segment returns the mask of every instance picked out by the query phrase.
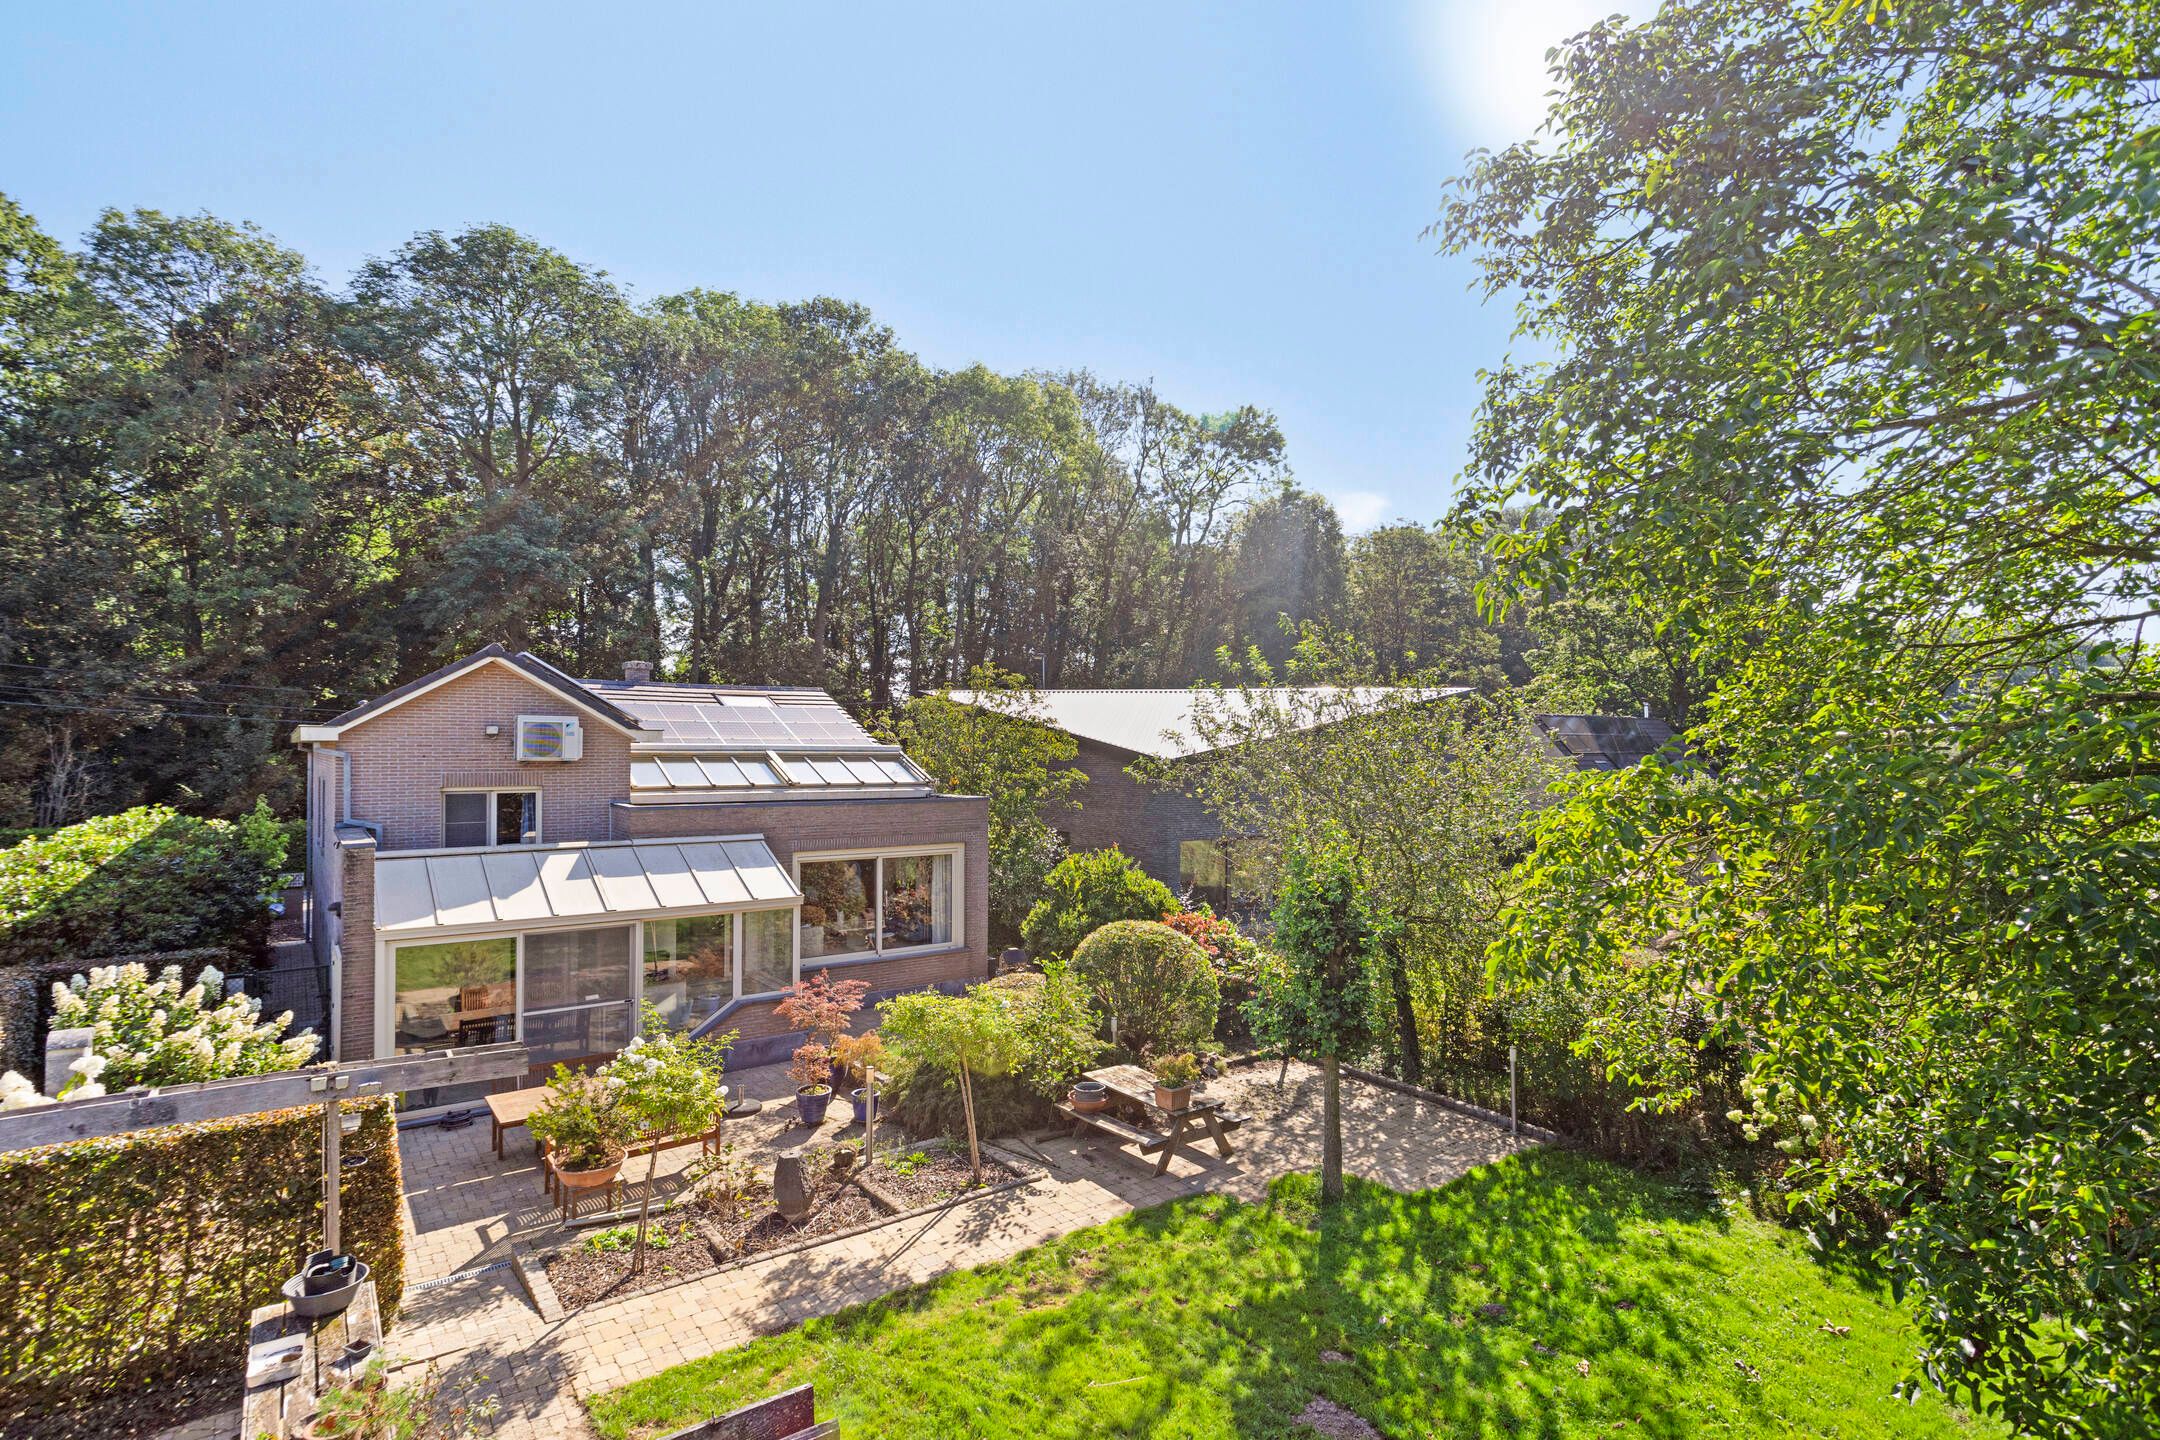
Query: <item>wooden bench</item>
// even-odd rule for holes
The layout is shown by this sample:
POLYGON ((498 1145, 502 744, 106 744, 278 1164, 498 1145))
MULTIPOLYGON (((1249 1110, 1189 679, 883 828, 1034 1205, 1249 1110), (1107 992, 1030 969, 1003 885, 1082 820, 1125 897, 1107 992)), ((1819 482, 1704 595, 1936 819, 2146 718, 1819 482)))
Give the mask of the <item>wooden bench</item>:
POLYGON ((1181 1111, 1168 1113, 1168 1129, 1156 1129, 1134 1123, 1109 1110, 1084 1112, 1063 1101, 1054 1108, 1074 1124, 1075 1135, 1085 1126, 1123 1142, 1136 1145, 1143 1156, 1161 1152, 1154 1173, 1164 1174, 1178 1150, 1198 1134, 1191 1128, 1197 1123, 1215 1143, 1221 1156, 1228 1159, 1233 1153, 1227 1135, 1249 1122, 1250 1116, 1223 1111, 1221 1101, 1201 1101, 1181 1111))
POLYGON ((828 1440, 841 1434, 837 1421, 815 1422, 813 1385, 805 1385, 667 1435, 661 1440, 828 1440))
POLYGON ((302 1349, 298 1372, 287 1379, 248 1383, 240 1416, 239 1440, 282 1440, 302 1433, 302 1427, 313 1418, 323 1393, 355 1381, 381 1348, 382 1336, 375 1281, 364 1281, 351 1303, 341 1313, 315 1322, 299 1317, 282 1301, 252 1311, 248 1339, 250 1355, 258 1345, 281 1340, 296 1341, 302 1349))

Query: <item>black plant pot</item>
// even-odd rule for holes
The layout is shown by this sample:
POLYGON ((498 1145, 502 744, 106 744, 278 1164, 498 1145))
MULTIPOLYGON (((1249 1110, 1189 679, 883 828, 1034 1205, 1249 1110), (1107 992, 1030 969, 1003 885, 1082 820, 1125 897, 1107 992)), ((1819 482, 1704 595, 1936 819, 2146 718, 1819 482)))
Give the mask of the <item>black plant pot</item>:
POLYGON ((822 1124, 833 1093, 830 1086, 800 1087, 795 1095, 799 1118, 804 1125, 814 1127, 822 1124))
POLYGON ((349 1305, 369 1276, 369 1266, 355 1259, 343 1272, 343 1283, 329 1289, 312 1291, 307 1288, 311 1271, 319 1269, 319 1265, 312 1263, 299 1274, 288 1279, 280 1289, 296 1315, 311 1319, 322 1318, 339 1313, 349 1305))

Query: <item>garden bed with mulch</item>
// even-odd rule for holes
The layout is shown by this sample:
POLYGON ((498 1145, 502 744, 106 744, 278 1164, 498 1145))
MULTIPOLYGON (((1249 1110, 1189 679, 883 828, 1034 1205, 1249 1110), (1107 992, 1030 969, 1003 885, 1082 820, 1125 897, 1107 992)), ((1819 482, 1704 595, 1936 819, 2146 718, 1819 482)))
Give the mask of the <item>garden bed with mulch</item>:
POLYGON ((634 1219, 561 1239, 520 1260, 521 1270, 543 1273, 550 1297, 534 1294, 545 1319, 555 1306, 563 1313, 660 1289, 764 1257, 841 1238, 977 1194, 1002 1189, 1035 1177, 985 1149, 981 1185, 975 1183, 965 1150, 935 1142, 885 1152, 866 1175, 860 1168, 835 1166, 829 1154, 816 1164, 808 1215, 792 1223, 776 1211, 766 1186, 731 1204, 711 1187, 702 1186, 653 1217, 652 1229, 667 1236, 666 1248, 650 1248, 643 1273, 632 1272, 634 1219))

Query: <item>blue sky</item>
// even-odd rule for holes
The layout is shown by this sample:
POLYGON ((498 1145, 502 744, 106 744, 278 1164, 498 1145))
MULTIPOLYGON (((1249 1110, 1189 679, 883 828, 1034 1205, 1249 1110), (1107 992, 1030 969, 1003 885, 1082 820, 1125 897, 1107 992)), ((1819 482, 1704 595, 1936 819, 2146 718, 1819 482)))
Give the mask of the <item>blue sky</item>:
POLYGON ((641 297, 699 284, 772 300, 827 293, 865 302, 932 365, 1088 369, 1111 378, 1154 381, 1173 402, 1204 411, 1253 402, 1280 415, 1299 482, 1333 496, 1351 525, 1440 515, 1464 460, 1479 367, 1505 354, 1511 314, 1468 290, 1473 271, 1418 238, 1468 149, 1527 135, 1543 112, 1545 48, 1616 4, 1585 0, 1409 0, 1291 5, 1053 4, 285 4, 13 5, 0 18, 0 185, 63 239, 75 240, 104 206, 146 206, 251 220, 309 256, 331 283, 420 230, 502 220, 610 274, 641 297))

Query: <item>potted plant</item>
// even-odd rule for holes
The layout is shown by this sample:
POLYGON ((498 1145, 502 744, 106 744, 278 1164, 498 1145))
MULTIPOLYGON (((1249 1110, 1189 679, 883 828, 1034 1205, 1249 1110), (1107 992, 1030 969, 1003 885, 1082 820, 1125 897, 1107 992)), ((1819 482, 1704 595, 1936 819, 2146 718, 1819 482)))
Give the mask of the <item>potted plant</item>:
POLYGON ((1166 1111, 1175 1112, 1190 1108, 1194 1085, 1200 1077, 1200 1065, 1192 1053, 1184 1052, 1154 1057, 1151 1067, 1155 1080, 1155 1104, 1166 1111))
POLYGON ((832 1068, 832 1053, 828 1047, 813 1041, 800 1047, 794 1052, 789 1074, 797 1085, 796 1100, 799 1118, 804 1125, 814 1127, 822 1123, 833 1092, 830 1083, 832 1068))
POLYGON ((832 1093, 830 1082, 838 1041, 847 1034, 851 1018, 860 1009, 869 984, 859 980, 833 981, 828 973, 819 971, 790 989, 774 1008, 778 1017, 792 1028, 807 1033, 807 1042, 795 1051, 789 1076, 797 1083, 797 1107, 803 1124, 813 1126, 821 1124, 832 1093))
POLYGON ((549 1081, 547 1101, 528 1119, 528 1129, 546 1152, 547 1162, 558 1183, 569 1192, 581 1192, 610 1185, 620 1172, 626 1153, 627 1126, 609 1090, 581 1072, 558 1063, 549 1081))
POLYGON ((866 1124, 875 1108, 876 1096, 871 1074, 885 1060, 885 1046, 875 1031, 858 1036, 843 1034, 834 1043, 834 1057, 843 1074, 858 1085, 849 1091, 856 1125, 866 1124))

